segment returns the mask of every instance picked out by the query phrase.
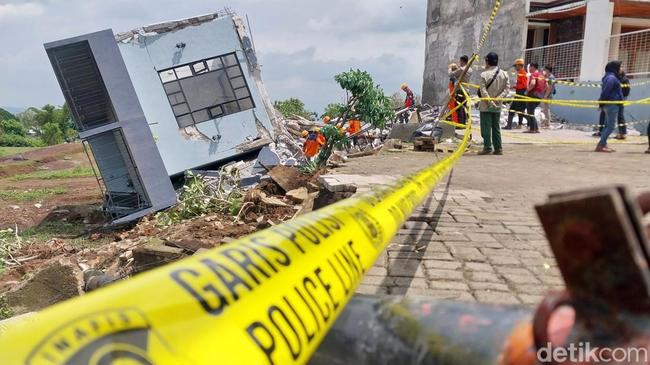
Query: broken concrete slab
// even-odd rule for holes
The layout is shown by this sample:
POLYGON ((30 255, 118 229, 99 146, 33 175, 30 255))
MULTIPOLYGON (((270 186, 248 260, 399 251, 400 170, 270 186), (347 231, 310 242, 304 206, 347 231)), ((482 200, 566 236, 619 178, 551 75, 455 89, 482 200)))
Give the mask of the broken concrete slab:
POLYGON ((392 127, 389 137, 391 139, 398 139, 404 142, 408 142, 412 141, 412 137, 415 132, 422 124, 397 124, 392 127))
POLYGON ((175 261, 185 256, 184 250, 179 248, 166 246, 163 240, 156 238, 151 238, 148 242, 138 247, 133 250, 134 266, 134 272, 137 273, 152 269, 166 264, 170 262, 175 261))
POLYGON ((270 148, 271 147, 266 146, 260 150, 252 171, 253 175, 259 174, 263 175, 270 171, 273 168, 281 164, 281 160, 277 153, 270 148))
POLYGON ((295 203, 302 203, 306 200, 307 200, 309 196, 309 192, 307 188, 305 187, 301 187, 301 188, 293 190, 287 192, 286 197, 287 198, 295 203))
POLYGON ((267 173, 273 180, 275 182, 286 192, 300 188, 303 184, 305 179, 298 169, 293 167, 283 166, 277 166, 267 173))

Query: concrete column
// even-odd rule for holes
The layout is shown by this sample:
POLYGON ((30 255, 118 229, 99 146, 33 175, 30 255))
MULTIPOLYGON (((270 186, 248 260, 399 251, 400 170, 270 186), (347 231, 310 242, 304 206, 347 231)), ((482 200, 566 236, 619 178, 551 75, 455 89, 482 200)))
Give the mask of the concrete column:
POLYGON ((582 56, 581 65, 580 81, 599 81, 602 77, 607 60, 609 51, 609 40, 612 28, 614 4, 607 0, 587 0, 587 6, 582 56))
MULTIPOLYGON (((614 60, 619 60, 620 41, 621 37, 614 37, 616 38, 611 38, 609 46, 609 55, 610 55, 609 59, 614 60)), ((622 27, 622 23, 620 18, 614 18, 612 26, 612 35, 616 35, 621 34, 622 27)))

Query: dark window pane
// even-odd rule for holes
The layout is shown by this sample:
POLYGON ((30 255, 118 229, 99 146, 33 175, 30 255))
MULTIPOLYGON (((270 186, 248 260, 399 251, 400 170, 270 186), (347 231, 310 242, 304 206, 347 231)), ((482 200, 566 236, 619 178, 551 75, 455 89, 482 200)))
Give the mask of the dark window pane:
POLYGON ((180 104, 172 107, 175 115, 177 116, 186 114, 191 113, 187 104, 180 104))
POLYGON ((175 69, 177 77, 180 79, 192 76, 192 72, 190 68, 190 66, 182 66, 175 69))
POLYGON ((213 72, 207 73, 195 76, 191 78, 184 79, 180 81, 191 110, 195 111, 211 107, 232 101, 236 99, 233 91, 231 87, 225 69, 213 72))
POLYGON ((199 73, 205 72, 208 70, 206 66, 203 62, 200 62, 193 65, 194 72, 198 74, 199 73))
POLYGON ((176 80, 176 78, 175 74, 173 70, 166 70, 168 71, 163 71, 159 73, 160 75, 160 77, 163 83, 171 82, 176 80))
POLYGON ((222 115, 223 115, 223 110, 221 106, 217 106, 217 107, 211 109, 210 112, 212 117, 218 117, 222 115))
POLYGON ((193 125, 194 125, 194 122, 191 114, 188 114, 183 116, 177 117, 177 120, 179 127, 183 128, 186 127, 193 125))
POLYGON ((237 99, 241 99, 249 97, 250 95, 247 88, 243 88, 235 91, 235 95, 237 99))
POLYGON ((179 82, 175 81, 177 82, 172 82, 164 85, 165 90, 168 95, 176 93, 181 91, 179 82))
POLYGON ((223 68, 223 64, 221 60, 222 59, 218 57, 207 61, 208 68, 212 71, 223 68))
POLYGON ((231 54, 224 57, 224 61, 226 66, 231 66, 238 65, 239 63, 236 56, 233 54, 231 54))
POLYGON ((207 110, 200 110, 202 111, 195 112, 192 114, 194 118, 195 122, 195 123, 199 123, 207 121, 211 119, 209 115, 207 110))
POLYGON ((228 70, 228 75, 230 78, 234 78, 238 76, 241 76, 242 74, 240 69, 239 66, 234 66, 236 67, 229 67, 228 70))
POLYGON ((232 85, 234 89, 240 88, 246 86, 246 85, 245 81, 243 77, 238 77, 231 80, 232 85))
POLYGON ((231 114, 239 112, 239 107, 237 103, 238 102, 232 102, 223 105, 223 108, 225 112, 225 114, 231 114))
POLYGON ((169 99, 170 103, 172 106, 177 104, 184 103, 185 101, 185 99, 182 93, 177 93, 169 96, 169 99))
POLYGON ((245 110, 254 108, 254 104, 251 98, 245 98, 247 99, 239 100, 239 104, 241 108, 241 110, 245 110))

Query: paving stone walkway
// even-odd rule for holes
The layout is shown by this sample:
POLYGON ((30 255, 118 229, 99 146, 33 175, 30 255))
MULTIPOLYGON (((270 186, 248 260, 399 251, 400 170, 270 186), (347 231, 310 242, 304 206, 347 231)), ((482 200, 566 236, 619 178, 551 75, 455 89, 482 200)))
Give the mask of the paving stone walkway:
MULTIPOLYGON (((538 303, 548 290, 563 288, 563 282, 541 227, 529 203, 515 195, 495 197, 479 190, 455 189, 442 183, 414 213, 399 231, 358 289, 358 293, 459 300, 488 303, 533 305, 538 303)), ((355 180, 353 176, 339 177, 341 181, 355 180)), ((365 181, 378 181, 382 180, 366 177, 365 181)), ((363 183, 359 190, 366 190, 363 183)))

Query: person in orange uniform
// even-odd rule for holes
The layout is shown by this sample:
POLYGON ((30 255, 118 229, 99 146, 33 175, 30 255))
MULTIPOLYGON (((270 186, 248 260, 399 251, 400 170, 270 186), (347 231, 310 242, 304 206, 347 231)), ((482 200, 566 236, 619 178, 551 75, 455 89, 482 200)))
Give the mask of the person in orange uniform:
POLYGON ((358 136, 354 135, 361 131, 361 121, 358 119, 354 118, 349 121, 348 130, 347 130, 352 139, 353 145, 358 145, 358 136))
POLYGON ((318 128, 314 128, 311 132, 303 131, 302 135, 306 140, 303 146, 303 152, 307 158, 311 158, 315 156, 319 153, 322 146, 325 145, 326 141, 325 137, 321 134, 318 128))
MULTIPOLYGON (((515 89, 516 94, 522 96, 526 95, 527 90, 528 86, 528 76, 527 72, 525 68, 525 61, 522 59, 516 59, 514 66, 517 72, 517 81, 514 89, 515 89)), ((511 110, 508 115, 508 119, 507 126, 503 129, 512 129, 514 116, 518 111, 518 121, 519 123, 517 128, 522 128, 523 124, 524 115, 521 113, 525 113, 526 103, 522 101, 513 101, 510 108, 511 110)))

